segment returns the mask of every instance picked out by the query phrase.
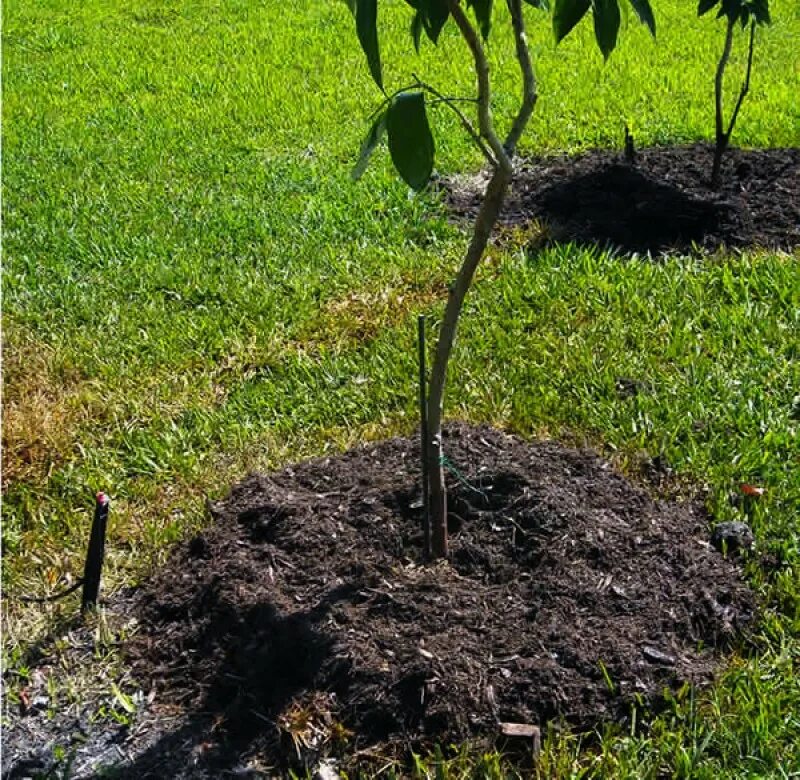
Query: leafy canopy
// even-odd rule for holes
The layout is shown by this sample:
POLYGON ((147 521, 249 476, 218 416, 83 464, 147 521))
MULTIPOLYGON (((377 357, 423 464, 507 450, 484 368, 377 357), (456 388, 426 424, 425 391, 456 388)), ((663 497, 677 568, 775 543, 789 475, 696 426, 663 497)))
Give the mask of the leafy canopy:
MULTIPOLYGON (((437 103, 447 103, 438 93, 420 82, 389 95, 384 88, 377 23, 378 13, 378 0, 345 0, 356 22, 356 32, 372 78, 386 97, 375 113, 352 174, 356 180, 363 175, 373 152, 386 135, 393 164, 404 181, 415 190, 420 190, 427 184, 434 167, 435 146, 427 115, 426 90, 437 96, 437 103)), ((542 11, 551 11, 556 42, 560 42, 591 10, 596 40, 604 57, 608 58, 616 45, 621 17, 619 0, 524 0, 528 4, 542 11)), ((419 52, 423 33, 436 46, 442 31, 451 16, 448 0, 405 0, 413 12, 409 31, 415 48, 419 52)), ((474 15, 477 28, 485 41, 490 35, 494 0, 463 0, 474 15)), ((627 0, 640 20, 655 36, 656 24, 649 0, 627 0)), ((729 3, 764 4, 769 0, 721 0, 724 6, 729 3)), ((714 4, 719 0, 700 0, 701 5, 714 4)))
MULTIPOLYGON (((621 21, 621 14, 618 0, 555 0, 553 15, 553 28, 557 42, 563 40, 591 9, 596 41, 603 55, 607 59, 615 48, 621 21)), ((654 37, 656 33, 656 24, 649 0, 628 0, 639 20, 647 26, 654 37)))
POLYGON ((770 24, 769 0, 699 0, 698 9, 698 15, 702 16, 718 5, 720 6, 716 18, 726 17, 733 25, 739 20, 743 29, 751 19, 757 24, 770 24))

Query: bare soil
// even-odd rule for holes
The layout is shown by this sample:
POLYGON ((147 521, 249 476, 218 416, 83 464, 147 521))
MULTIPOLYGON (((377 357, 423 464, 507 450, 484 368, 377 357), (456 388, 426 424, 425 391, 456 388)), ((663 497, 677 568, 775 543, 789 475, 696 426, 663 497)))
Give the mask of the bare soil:
MULTIPOLYGON (((577 156, 557 155, 522 159, 499 223, 509 228, 539 222, 549 240, 612 248, 625 253, 683 253, 695 250, 766 248, 791 251, 800 246, 800 148, 783 148, 756 150, 730 149, 724 158, 722 187, 714 191, 709 182, 713 149, 708 143, 689 146, 645 148, 636 153, 634 164, 628 164, 621 153, 613 150, 594 150, 577 156)), ((475 217, 486 181, 483 174, 471 177, 454 177, 442 181, 447 203, 457 220, 475 217)))
POLYGON ((735 563, 725 559, 708 544, 709 517, 695 504, 657 502, 592 452, 567 449, 550 442, 527 442, 495 430, 456 424, 447 428, 446 451, 459 472, 451 475, 452 561, 428 564, 423 560, 417 441, 395 439, 245 480, 212 508, 214 520, 207 531, 177 549, 168 568, 143 587, 132 602, 142 626, 128 653, 133 672, 166 711, 185 713, 180 725, 151 737, 122 777, 220 777, 257 759, 261 766, 285 767, 340 751, 352 761, 369 754, 402 755, 408 748, 473 739, 492 743, 503 720, 539 725, 555 719, 584 730, 608 719, 627 719, 636 701, 641 716, 663 700, 664 690, 709 681, 723 651, 754 618, 754 601, 735 563))

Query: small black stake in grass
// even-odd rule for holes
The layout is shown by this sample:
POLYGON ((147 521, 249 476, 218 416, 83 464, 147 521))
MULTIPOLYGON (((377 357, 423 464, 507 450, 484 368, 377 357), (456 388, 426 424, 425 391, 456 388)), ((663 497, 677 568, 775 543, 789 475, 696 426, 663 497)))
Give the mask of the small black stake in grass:
POLYGON ((96 605, 98 599, 104 555, 106 530, 109 507, 109 498, 102 492, 98 492, 85 565, 83 581, 82 604, 81 612, 85 612, 96 605))
POLYGON ((426 454, 427 450, 428 429, 427 412, 426 382, 425 343, 425 315, 418 315, 418 322, 419 387, 420 421, 420 451, 422 487, 423 526, 425 550, 426 555, 430 557, 432 553, 431 544, 430 511, 429 498, 429 479, 426 454))
POLYGON ((634 166, 636 162, 636 156, 634 138, 630 131, 629 127, 626 123, 624 129, 625 134, 624 139, 624 154, 626 163, 630 166, 634 166))

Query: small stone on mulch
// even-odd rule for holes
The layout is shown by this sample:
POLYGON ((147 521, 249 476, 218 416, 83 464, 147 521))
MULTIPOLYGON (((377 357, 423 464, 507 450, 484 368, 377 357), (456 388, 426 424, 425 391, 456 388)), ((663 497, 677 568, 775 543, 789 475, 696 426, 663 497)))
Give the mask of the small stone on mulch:
POLYGON ((740 521, 729 521, 720 523, 714 527, 711 539, 713 546, 720 552, 726 554, 730 554, 749 549, 754 545, 754 536, 752 530, 748 524, 740 521))

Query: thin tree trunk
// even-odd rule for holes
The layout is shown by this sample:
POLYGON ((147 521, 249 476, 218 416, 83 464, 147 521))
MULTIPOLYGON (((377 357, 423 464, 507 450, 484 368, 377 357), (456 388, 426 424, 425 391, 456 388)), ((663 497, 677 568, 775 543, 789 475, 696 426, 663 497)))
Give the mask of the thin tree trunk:
MULTIPOLYGON (((495 160, 494 169, 476 220, 471 241, 458 275, 451 287, 439 333, 431 374, 428 397, 428 426, 429 436, 425 454, 430 484, 430 515, 433 557, 446 558, 448 553, 447 503, 442 446, 442 427, 443 399, 447 368, 463 303, 500 211, 504 197, 512 176, 511 160, 495 131, 491 116, 491 93, 488 62, 480 39, 475 29, 469 21, 459 0, 447 0, 448 9, 469 48, 474 60, 478 95, 478 127, 481 138, 485 139, 495 160)), ((520 0, 510 0, 517 5, 520 0)))
POLYGON ((503 145, 510 158, 515 157, 517 145, 529 121, 535 107, 538 97, 536 80, 531 61, 521 4, 521 0, 506 0, 511 17, 515 40, 516 54, 523 78, 523 93, 519 111, 505 140, 503 145))
POLYGON ((466 295, 500 212, 511 178, 510 171, 498 166, 489 183, 475 225, 471 242, 457 277, 450 289, 443 321, 441 325, 431 374, 428 401, 428 428, 427 465, 430 482, 430 515, 432 527, 432 549, 434 557, 448 557, 447 499, 442 458, 442 424, 443 398, 447 368, 455 337, 458 322, 466 295))
POLYGON ((723 157, 728 145, 728 138, 724 135, 717 138, 714 153, 711 180, 712 189, 719 189, 722 180, 721 169, 723 157))
POLYGON ((722 158, 729 145, 730 139, 738 117, 743 101, 749 90, 752 68, 754 49, 754 41, 756 22, 752 20, 750 30, 748 56, 745 77, 727 128, 723 135, 723 141, 721 145, 718 139, 712 175, 712 183, 715 189, 721 185, 721 170, 722 158))
POLYGON ((432 553, 434 557, 448 557, 447 503, 442 446, 443 399, 448 365, 463 304, 498 217, 513 174, 511 159, 519 139, 532 113, 536 100, 536 83, 530 59, 520 0, 507 0, 512 19, 517 55, 523 78, 523 97, 520 108, 504 144, 498 139, 491 117, 491 97, 488 62, 479 37, 467 17, 459 0, 447 0, 449 10, 473 56, 477 80, 479 134, 487 143, 494 159, 492 176, 487 187, 474 227, 469 247, 455 281, 451 287, 439 333, 429 386, 427 411, 429 435, 425 454, 430 484, 430 517, 432 537, 432 553))
POLYGON ((734 22, 732 18, 728 18, 724 47, 717 67, 715 79, 715 147, 711 180, 712 188, 717 189, 721 182, 721 170, 722 158, 727 148, 729 137, 724 128, 723 107, 723 83, 724 75, 730 56, 732 47, 734 27, 734 22))

